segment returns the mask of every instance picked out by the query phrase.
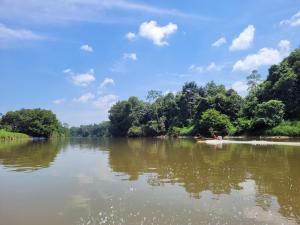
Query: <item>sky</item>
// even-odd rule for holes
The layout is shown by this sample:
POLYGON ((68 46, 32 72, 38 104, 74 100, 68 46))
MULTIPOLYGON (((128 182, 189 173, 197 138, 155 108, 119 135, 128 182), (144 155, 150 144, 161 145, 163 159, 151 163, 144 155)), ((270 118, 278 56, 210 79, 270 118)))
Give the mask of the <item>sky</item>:
POLYGON ((159 90, 165 93, 179 91, 185 82, 194 81, 201 86, 211 81, 234 89, 244 97, 247 93, 246 77, 253 69, 257 69, 264 79, 270 65, 278 63, 300 44, 300 0, 247 0, 243 1, 231 0, 226 1, 172 0, 43 0, 0 0, 0 113, 25 108, 42 108, 49 109, 56 113, 59 120, 73 126, 83 124, 98 123, 108 118, 108 109, 116 102, 135 95, 144 100, 149 90, 159 90))

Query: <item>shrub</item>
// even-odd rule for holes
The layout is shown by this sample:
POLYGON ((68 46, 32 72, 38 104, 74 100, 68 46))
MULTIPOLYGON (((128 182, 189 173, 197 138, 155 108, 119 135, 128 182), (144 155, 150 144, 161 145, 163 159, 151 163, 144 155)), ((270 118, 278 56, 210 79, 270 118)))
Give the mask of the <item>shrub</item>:
POLYGON ((236 133, 238 134, 242 134, 242 133, 250 131, 252 128, 253 121, 249 119, 245 118, 238 118, 236 122, 236 133))
POLYGON ((193 125, 191 126, 185 127, 179 128, 181 127, 173 127, 169 129, 168 134, 170 136, 190 136, 195 134, 195 126, 193 125))
POLYGON ((130 137, 139 137, 143 136, 142 128, 137 126, 133 126, 129 128, 127 135, 130 137))
POLYGON ((279 135, 283 136, 287 136, 300 137, 300 121, 284 121, 275 127, 267 129, 265 132, 266 135, 270 135, 275 136, 279 135))
POLYGON ((213 135, 211 134, 215 133, 219 135, 234 134, 235 130, 228 116, 224 114, 222 114, 218 111, 214 109, 209 109, 203 113, 199 122, 197 130, 202 134, 206 136, 213 135))

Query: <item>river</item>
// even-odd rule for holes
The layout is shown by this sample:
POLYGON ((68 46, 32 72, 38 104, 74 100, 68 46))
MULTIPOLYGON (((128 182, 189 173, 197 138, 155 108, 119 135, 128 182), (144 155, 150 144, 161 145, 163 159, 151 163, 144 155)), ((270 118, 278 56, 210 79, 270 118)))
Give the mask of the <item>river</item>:
POLYGON ((157 139, 115 139, 74 139, 67 141, 53 141, 0 143, 0 225, 86 225, 102 224, 119 225, 152 225, 241 224, 300 224, 300 146, 225 144, 227 145, 209 145, 186 139, 167 140, 157 139))

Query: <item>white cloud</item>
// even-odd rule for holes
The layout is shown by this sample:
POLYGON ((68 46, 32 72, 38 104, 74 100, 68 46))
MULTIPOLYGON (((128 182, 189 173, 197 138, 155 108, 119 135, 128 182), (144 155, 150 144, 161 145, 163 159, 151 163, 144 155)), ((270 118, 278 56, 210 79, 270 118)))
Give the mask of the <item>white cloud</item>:
POLYGON ((102 82, 101 81, 100 88, 103 88, 107 86, 108 85, 114 85, 115 83, 113 79, 109 78, 105 78, 102 82))
POLYGON ((52 103, 57 105, 60 104, 64 103, 65 101, 65 99, 63 98, 61 99, 57 99, 52 101, 52 103))
POLYGON ((88 86, 88 85, 96 80, 95 75, 94 69, 90 69, 88 72, 80 74, 75 74, 72 70, 68 68, 68 69, 63 70, 64 73, 71 76, 71 78, 74 84, 80 86, 88 86))
POLYGON ((224 66, 222 65, 217 65, 216 63, 212 62, 209 65, 205 66, 198 66, 193 64, 190 66, 189 66, 188 70, 194 73, 212 72, 217 72, 222 70, 224 66))
POLYGON ((212 62, 207 66, 206 70, 210 72, 217 71, 221 71, 223 67, 222 65, 218 65, 213 62, 212 62))
POLYGON ((289 19, 280 21, 280 25, 286 25, 295 26, 299 26, 300 24, 300 11, 299 11, 289 19))
POLYGON ((0 23, 0 42, 4 41, 8 41, 25 40, 42 40, 46 38, 42 36, 37 34, 30 30, 24 29, 16 29, 10 28, 0 23))
POLYGON ((287 56, 290 51, 290 41, 286 40, 281 40, 278 45, 280 51, 287 56))
POLYGON ((249 55, 244 58, 243 60, 239 60, 235 63, 233 67, 233 71, 244 71, 256 69, 261 66, 264 66, 276 64, 280 62, 283 58, 287 56, 290 50, 290 42, 286 40, 283 40, 279 42, 278 47, 280 49, 267 48, 263 48, 258 51, 258 53, 249 55))
POLYGON ((70 68, 66 68, 68 69, 65 69, 64 68, 63 73, 67 74, 71 74, 72 72, 70 68))
POLYGON ((231 45, 229 48, 230 51, 235 51, 248 49, 251 45, 254 39, 255 32, 255 28, 253 25, 249 25, 248 27, 244 29, 242 33, 240 33, 238 37, 233 40, 231 45))
POLYGON ((170 23, 165 26, 161 26, 157 25, 157 22, 152 20, 152 21, 142 23, 140 26, 139 31, 139 36, 151 40, 155 45, 159 46, 163 46, 168 45, 168 42, 166 40, 167 37, 177 31, 178 27, 176 24, 170 23))
POLYGON ((137 35, 135 33, 131 32, 130 32, 126 34, 125 37, 127 39, 131 41, 137 38, 137 35))
POLYGON ((232 89, 233 89, 239 93, 247 91, 248 87, 249 86, 245 83, 241 81, 237 81, 232 84, 232 89))
POLYGON ((89 101, 94 99, 95 97, 95 95, 89 92, 87 93, 86 93, 82 95, 78 98, 74 98, 73 100, 74 102, 85 103, 89 101))
POLYGON ((82 50, 88 52, 93 52, 93 48, 87 44, 83 45, 79 48, 82 50))
POLYGON ((114 104, 118 101, 118 96, 111 94, 107 94, 109 95, 105 95, 100 97, 92 103, 96 106, 96 107, 100 109, 107 110, 114 104))
POLYGON ((224 37, 222 37, 220 38, 211 45, 214 47, 219 47, 227 42, 226 38, 224 37))
POLYGON ((189 66, 188 70, 195 73, 200 73, 204 72, 205 69, 201 66, 198 66, 194 64, 193 64, 189 66))
POLYGON ((22 21, 27 20, 42 23, 49 22, 53 23, 80 22, 120 22, 125 17, 120 17, 117 12, 121 10, 122 11, 131 13, 130 16, 134 12, 161 15, 166 15, 186 17, 190 16, 177 10, 156 7, 150 5, 127 0, 5 0, 1 1, 0 14, 0 19, 10 19, 22 21))
POLYGON ((123 56, 124 61, 125 60, 129 59, 130 60, 136 61, 137 60, 137 56, 136 53, 124 53, 123 56))

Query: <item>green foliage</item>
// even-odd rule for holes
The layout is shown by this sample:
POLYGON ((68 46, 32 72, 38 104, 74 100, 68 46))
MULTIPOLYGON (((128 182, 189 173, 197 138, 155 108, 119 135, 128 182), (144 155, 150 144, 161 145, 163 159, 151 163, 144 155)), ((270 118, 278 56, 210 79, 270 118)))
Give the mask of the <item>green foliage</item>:
POLYGON ((79 127, 71 127, 70 130, 70 136, 75 137, 89 137, 94 138, 110 136, 110 131, 109 133, 110 126, 110 122, 108 121, 106 121, 99 124, 87 125, 82 125, 79 127))
POLYGON ((9 112, 2 116, 1 121, 1 127, 9 131, 24 133, 33 137, 44 137, 49 138, 54 132, 58 131, 61 126, 60 122, 57 120, 56 115, 51 112, 53 111, 41 109, 22 109, 15 111, 9 112))
POLYGON ((246 133, 251 131, 252 129, 253 121, 251 119, 243 118, 238 118, 236 122, 236 134, 242 134, 246 132, 246 133))
POLYGON ((127 132, 131 125, 132 121, 130 114, 132 110, 131 104, 127 101, 120 101, 122 102, 118 102, 114 105, 113 105, 109 111, 109 117, 111 124, 110 131, 112 135, 117 136, 126 136, 127 132))
POLYGON ((5 131, 7 130, 0 129, 0 140, 9 140, 24 139, 28 139, 29 137, 28 135, 21 133, 13 132, 5 131))
POLYGON ((271 101, 264 102, 260 104, 258 104, 256 110, 254 120, 254 127, 259 129, 268 127, 272 127, 276 126, 281 122, 282 122, 284 115, 284 105, 281 101, 275 100, 269 100, 271 101))
POLYGON ((209 109, 203 113, 199 122, 198 128, 198 132, 203 135, 208 136, 212 135, 213 134, 224 135, 234 133, 234 128, 228 116, 223 114, 218 111, 214 109, 209 109))
POLYGON ((162 135, 166 133, 166 130, 164 125, 165 121, 165 118, 163 117, 159 119, 159 121, 152 120, 148 122, 147 123, 143 128, 144 131, 143 132, 145 136, 155 136, 162 135))
MULTIPOLYGON (((169 134, 173 136, 201 134, 206 135, 210 135, 215 132, 221 135, 228 134, 236 134, 251 133, 251 135, 259 134, 263 133, 266 129, 276 126, 284 119, 300 119, 300 50, 298 48, 278 65, 271 66, 266 80, 261 83, 261 75, 254 69, 247 78, 247 83, 249 87, 249 93, 244 99, 235 91, 231 89, 226 89, 224 85, 219 85, 213 82, 209 82, 204 86, 200 86, 193 82, 188 82, 183 85, 181 91, 174 93, 162 94, 162 92, 153 90, 149 91, 145 102, 135 97, 131 97, 127 100, 121 101, 112 106, 109 112, 109 118, 110 122, 108 133, 114 136, 153 136, 169 134)), ((87 137, 94 136, 91 128, 82 126, 80 132, 80 136, 87 137)), ((71 136, 75 132, 71 128, 71 136)), ((103 131, 107 132, 107 126, 103 131)))
POLYGON ((191 136, 195 134, 195 125, 190 125, 192 126, 185 127, 179 128, 181 127, 173 127, 169 129, 168 134, 170 136, 176 137, 179 136, 191 136))
POLYGON ((209 108, 213 108, 220 112, 229 116, 231 120, 236 120, 238 117, 242 107, 243 99, 239 96, 237 92, 232 89, 229 89, 229 90, 222 93, 219 93, 213 96, 209 96, 208 99, 209 108))
POLYGON ((278 125, 272 128, 267 129, 265 132, 266 135, 277 136, 290 136, 299 137, 300 135, 300 121, 286 121, 282 122, 278 125))
POLYGON ((143 132, 141 127, 137 126, 133 126, 129 128, 128 133, 128 137, 139 137, 143 136, 143 132))
POLYGON ((257 96, 259 103, 274 99, 282 101, 285 105, 285 119, 300 119, 300 49, 297 49, 292 53, 278 65, 274 65, 270 67, 268 76, 266 80, 261 84, 257 93, 257 96))

